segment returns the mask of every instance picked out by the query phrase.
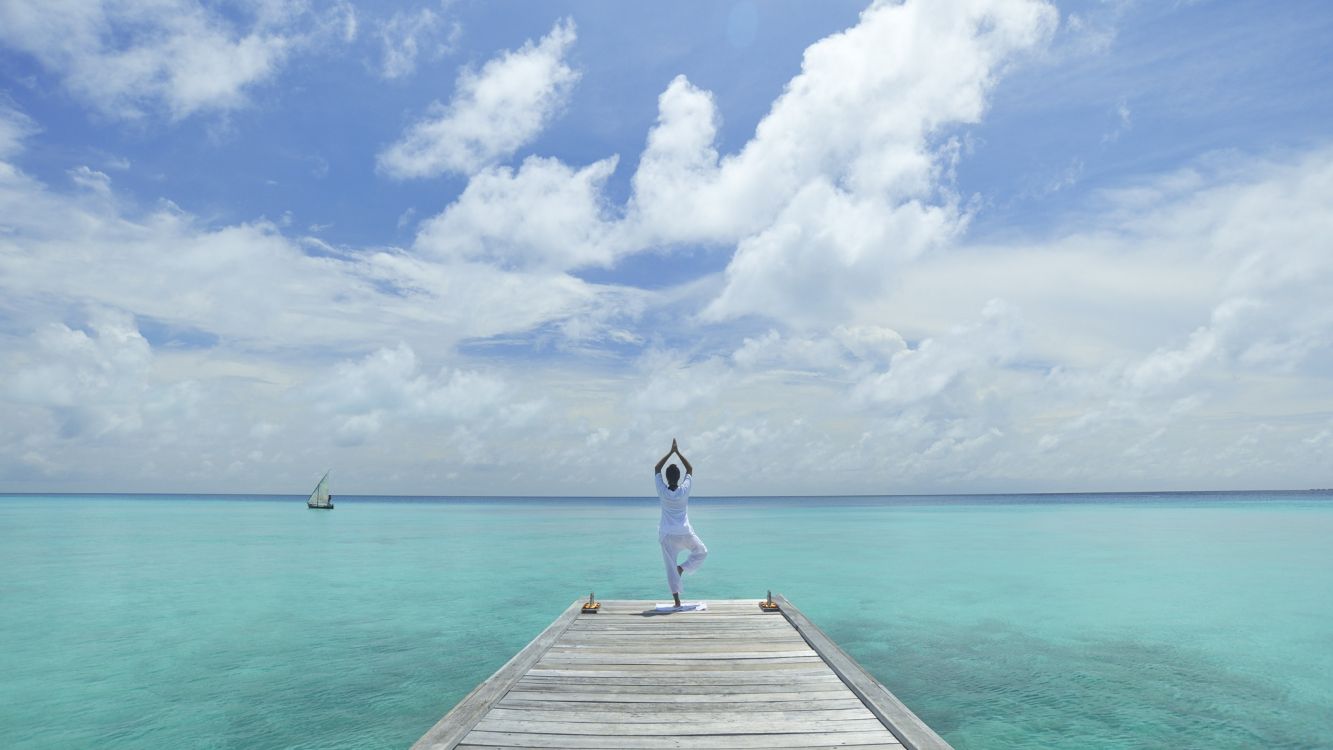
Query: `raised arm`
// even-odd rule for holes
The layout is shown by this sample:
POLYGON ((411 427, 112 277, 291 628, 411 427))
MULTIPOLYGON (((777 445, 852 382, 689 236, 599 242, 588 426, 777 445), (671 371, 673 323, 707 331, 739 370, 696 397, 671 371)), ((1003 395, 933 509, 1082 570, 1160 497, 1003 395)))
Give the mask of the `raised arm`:
POLYGON ((673 448, 666 453, 657 463, 654 470, 655 474, 660 474, 664 466, 667 462, 672 454, 675 450, 673 440, 673 448))
POLYGON ((684 466, 686 474, 693 476, 693 471, 691 463, 688 460, 679 450, 674 439, 673 440, 673 445, 672 450, 680 457, 681 461, 684 466))

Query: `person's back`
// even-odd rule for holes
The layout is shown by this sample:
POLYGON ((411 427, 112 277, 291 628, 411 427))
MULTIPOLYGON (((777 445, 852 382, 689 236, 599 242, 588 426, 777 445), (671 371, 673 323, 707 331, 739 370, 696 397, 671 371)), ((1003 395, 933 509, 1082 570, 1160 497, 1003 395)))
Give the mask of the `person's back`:
POLYGON ((665 481, 662 474, 654 474, 661 508, 659 524, 659 536, 671 534, 693 534, 688 518, 688 498, 692 483, 692 475, 686 474, 673 489, 670 485, 676 482, 676 477, 671 476, 674 469, 678 478, 678 469, 673 465, 667 468, 668 477, 665 481))
POLYGON ((655 466, 655 483, 660 502, 661 512, 659 523, 659 542, 661 546, 669 584, 676 606, 680 607, 681 575, 695 571, 707 556, 707 548, 695 533, 688 519, 688 499, 692 485, 692 466, 679 450, 673 438, 672 448, 655 466), (673 464, 667 467, 664 480, 662 469, 673 453, 679 456, 687 471, 682 480, 679 468, 673 464), (679 552, 687 550, 691 553, 683 564, 676 564, 679 552))

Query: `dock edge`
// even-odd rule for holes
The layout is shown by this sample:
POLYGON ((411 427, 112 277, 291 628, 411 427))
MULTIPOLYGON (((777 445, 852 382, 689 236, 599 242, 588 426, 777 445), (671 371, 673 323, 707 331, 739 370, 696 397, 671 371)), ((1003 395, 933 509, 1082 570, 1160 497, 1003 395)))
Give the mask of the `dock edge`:
POLYGON ((953 750, 951 746, 869 673, 788 600, 782 594, 774 594, 772 599, 779 604, 781 613, 849 688, 908 750, 953 750))
POLYGON ((411 746, 411 750, 452 750, 492 707, 505 696, 525 673, 531 669, 580 615, 583 599, 577 599, 543 631, 490 677, 477 686, 415 743, 411 746))

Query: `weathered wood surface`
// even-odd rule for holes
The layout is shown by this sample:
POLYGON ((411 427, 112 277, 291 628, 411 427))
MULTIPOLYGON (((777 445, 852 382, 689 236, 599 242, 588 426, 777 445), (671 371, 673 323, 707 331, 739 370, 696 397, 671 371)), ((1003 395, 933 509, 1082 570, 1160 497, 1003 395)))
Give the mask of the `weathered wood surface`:
POLYGON ((754 600, 708 601, 708 612, 656 613, 652 601, 604 601, 599 615, 580 615, 577 601, 520 653, 462 701, 413 746, 413 750, 451 750, 455 748, 836 748, 903 750, 949 750, 949 746, 783 598, 781 613, 764 613, 754 600))

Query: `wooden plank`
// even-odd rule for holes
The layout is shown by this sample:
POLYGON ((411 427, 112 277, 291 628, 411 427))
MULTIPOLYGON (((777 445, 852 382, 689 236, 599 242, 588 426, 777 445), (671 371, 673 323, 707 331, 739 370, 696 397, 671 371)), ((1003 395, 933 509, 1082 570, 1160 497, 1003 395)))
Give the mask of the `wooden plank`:
POLYGON ((684 636, 713 635, 724 637, 744 638, 751 634, 763 638, 779 638, 790 637, 792 633, 790 625, 784 623, 780 626, 769 625, 750 627, 743 623, 734 625, 701 624, 685 625, 652 623, 650 624, 610 624, 598 626, 583 626, 571 631, 573 638, 584 634, 595 635, 599 637, 628 638, 651 636, 684 636))
POLYGON ((594 690, 587 686, 562 686, 557 689, 534 687, 520 682, 506 695, 505 700, 657 702, 669 701, 682 703, 715 701, 721 699, 735 702, 758 701, 816 701, 834 699, 858 699, 842 685, 816 685, 802 689, 796 686, 782 685, 762 686, 754 685, 695 686, 689 691, 676 690, 674 686, 629 686, 621 690, 594 690))
POLYGON ((903 731, 885 717, 899 717, 865 696, 884 701, 865 684, 865 678, 891 698, 891 694, 867 675, 862 680, 847 664, 859 667, 784 598, 782 613, 765 613, 751 600, 709 602, 709 611, 665 614, 653 611, 653 601, 604 601, 599 615, 579 615, 577 601, 518 655, 470 694, 415 745, 413 750, 492 747, 609 748, 883 748, 887 750, 943 750, 949 746, 904 746, 903 731))
POLYGON ((847 708, 865 708, 861 701, 845 692, 831 693, 825 698, 774 698, 783 695, 774 693, 751 695, 718 694, 703 696, 678 696, 667 694, 624 696, 601 694, 578 694, 522 693, 512 690, 495 707, 544 709, 548 708, 573 709, 590 706, 621 710, 632 710, 642 707, 658 710, 687 711, 700 707, 718 711, 741 712, 756 710, 823 710, 847 708), (636 700, 624 700, 629 696, 636 700))
POLYGON ((576 640, 563 638, 551 648, 550 652, 590 653, 613 652, 620 653, 657 652, 663 649, 669 649, 671 653, 712 653, 730 651, 760 652, 769 651, 782 651, 796 649, 813 652, 805 641, 801 638, 759 641, 736 639, 646 639, 624 640, 603 639, 591 640, 576 640))
POLYGON ((769 669, 785 669, 803 666, 822 666, 827 669, 817 653, 777 656, 759 654, 735 655, 730 658, 718 658, 709 655, 674 659, 667 656, 643 654, 545 654, 536 669, 566 669, 632 667, 642 667, 644 671, 718 671, 769 669))
POLYGON ((875 731, 826 734, 797 733, 785 734, 728 734, 685 736, 610 737, 594 735, 559 735, 482 731, 474 731, 467 735, 464 747, 580 748, 593 748, 603 750, 638 750, 644 748, 674 748, 691 749, 720 748, 821 748, 844 747, 881 748, 888 750, 900 750, 904 747, 895 741, 893 735, 882 727, 875 731))
MULTIPOLYGON (((669 603, 659 600, 602 600, 602 615, 639 615, 647 613, 657 616, 676 616, 680 617, 699 616, 721 613, 762 613, 757 606, 757 600, 711 600, 703 600, 708 609, 675 611, 670 609, 660 610, 656 609, 657 605, 669 603)), ((685 600, 687 604, 695 600, 685 600)))
POLYGON ((713 641, 726 642, 741 642, 758 645, 769 644, 805 644, 804 640, 790 631, 768 637, 757 633, 730 635, 724 635, 701 633, 627 634, 603 634, 573 633, 567 632, 560 642, 567 647, 586 644, 615 644, 627 646, 655 644, 678 644, 685 646, 692 644, 707 644, 713 641))
POLYGON ((604 675, 577 672, 572 675, 541 675, 530 672, 518 683, 526 689, 541 689, 540 686, 552 686, 556 689, 563 689, 567 686, 578 686, 593 689, 627 690, 640 687, 650 689, 656 686, 670 686, 684 693, 697 689, 733 686, 748 686, 758 692, 770 687, 777 690, 816 689, 821 685, 839 686, 845 690, 845 684, 830 669, 818 672, 785 673, 779 682, 771 674, 759 672, 733 672, 720 675, 688 675, 676 673, 636 674, 619 673, 604 675))
MULTIPOLYGON (((507 733, 532 733, 552 735, 573 734, 624 738, 640 736, 683 736, 740 733, 744 725, 738 725, 737 720, 700 722, 690 721, 650 723, 630 723, 558 722, 493 719, 486 715, 473 730, 507 733)), ((832 721, 810 720, 786 720, 780 729, 758 725, 749 734, 765 733, 765 729, 774 732, 831 734, 845 732, 861 732, 884 731, 884 727, 872 715, 869 719, 832 721)))
POLYGON ((775 595, 774 599, 779 605, 783 615, 824 659, 830 667, 885 725, 908 750, 952 750, 951 746, 946 742, 825 634, 782 595, 775 595))
POLYGON ((789 677, 780 682, 776 682, 763 675, 746 675, 722 679, 696 679, 687 683, 676 679, 644 678, 631 677, 625 678, 583 679, 523 677, 512 690, 531 691, 568 691, 622 693, 628 694, 661 692, 667 690, 679 695, 711 693, 726 691, 753 693, 774 692, 849 691, 837 676, 830 671, 827 675, 818 675, 801 678, 789 677))
POLYGON ((758 672, 769 673, 772 679, 784 679, 787 673, 808 674, 820 674, 828 672, 829 667, 820 661, 789 664, 758 664, 754 665, 730 664, 716 669, 682 665, 639 665, 601 666, 595 665, 584 667, 563 664, 550 667, 533 668, 530 672, 533 676, 598 677, 617 677, 629 674, 679 674, 682 678, 701 677, 726 677, 729 673, 744 672, 758 672))
POLYGON ((653 641, 633 643, 598 642, 574 643, 561 640, 547 652, 552 654, 593 655, 606 653, 623 654, 634 654, 696 656, 702 657, 728 653, 762 654, 769 653, 797 652, 801 655, 816 653, 803 641, 754 643, 738 640, 723 640, 698 642, 680 641, 653 641))
POLYGON ((709 619, 704 618, 692 619, 649 618, 637 617, 627 618, 605 617, 598 616, 595 623, 592 617, 582 618, 578 625, 578 630, 624 629, 633 630, 660 629, 732 629, 781 630, 791 627, 780 617, 767 618, 739 616, 709 619))
MULTIPOLYGON (((872 740, 870 744, 862 742, 845 742, 837 745, 827 744, 810 745, 806 739, 794 744, 753 743, 753 736, 740 736, 734 740, 730 735, 716 738, 706 736, 701 744, 695 737, 677 739, 661 737, 633 738, 638 741, 634 744, 597 744, 586 742, 564 745, 536 744, 518 744, 514 742, 505 742, 497 745, 463 744, 458 745, 459 750, 488 750, 495 747, 529 748, 534 747, 561 747, 586 749, 591 748, 710 748, 721 750, 749 748, 798 748, 802 750, 833 750, 851 747, 857 750, 904 750, 903 746, 895 741, 889 744, 872 740)), ((797 735, 807 739, 813 735, 797 735)), ((844 734, 837 737, 845 738, 850 735, 844 734)), ((885 736, 893 738, 886 730, 885 736)), ((604 738, 597 739, 604 742, 604 738)))
POLYGON ((540 658, 579 615, 582 601, 577 599, 541 633, 484 682, 479 685, 443 717, 412 746, 412 750, 447 750, 454 747, 471 728, 540 658))
POLYGON ((563 706, 521 707, 497 703, 486 715, 486 721, 505 721, 564 722, 611 724, 641 723, 646 724, 698 723, 721 722, 735 726, 741 719, 752 725, 780 724, 784 728, 805 721, 842 721, 846 720, 877 721, 876 717, 862 705, 846 708, 815 708, 791 711, 780 710, 747 704, 743 714, 726 710, 717 710, 707 704, 697 704, 687 707, 676 704, 659 704, 665 708, 645 708, 642 703, 624 707, 585 703, 570 707, 563 706))
MULTIPOLYGON (((604 633, 613 632, 619 636, 633 636, 652 631, 664 633, 693 633, 703 630, 708 630, 752 632, 769 637, 785 633, 790 634, 790 624, 782 623, 779 628, 767 624, 750 628, 742 628, 730 625, 715 624, 711 625, 676 625, 672 623, 654 623, 627 623, 621 624, 611 623, 598 626, 590 625, 582 625, 570 631, 573 636, 583 633, 604 633)), ((779 622, 782 618, 776 618, 779 622)))
MULTIPOLYGON (((705 744, 679 744, 668 738, 634 738, 641 740, 647 740, 646 744, 630 745, 609 745, 577 744, 569 746, 570 750, 601 747, 672 748, 718 748, 724 750, 728 748, 742 748, 753 747, 766 748, 785 747, 768 744, 751 745, 733 744, 722 744, 721 742, 711 741, 705 744)), ((802 750, 835 750, 852 747, 856 750, 905 750, 900 743, 884 744, 877 742, 872 744, 850 743, 835 745, 811 745, 803 743, 793 746, 802 750)), ((456 747, 460 750, 490 750, 498 745, 461 744, 456 747)), ((498 746, 521 748, 535 746, 506 743, 498 746)), ((684 738, 691 742, 699 738, 684 738)), ((811 735, 800 735, 805 738, 811 735)), ((542 744, 535 747, 544 747, 542 744)))
MULTIPOLYGON (((750 744, 726 743, 707 738, 708 742, 701 744, 694 742, 700 738, 683 738, 686 742, 677 742, 669 738, 634 738, 645 741, 643 744, 627 745, 602 745, 582 743, 567 745, 568 750, 604 747, 623 748, 660 748, 664 749, 685 748, 712 748, 720 750, 727 750, 731 748, 778 748, 793 747, 802 750, 835 750, 852 747, 856 750, 904 750, 903 746, 896 742, 889 744, 875 742, 871 744, 855 743, 810 745, 805 742, 796 745, 750 744)), ((462 744, 457 746, 458 750, 490 750, 495 747, 529 748, 534 747, 551 747, 551 745, 522 745, 511 742, 498 745, 462 744)), ((812 735, 799 735, 804 738, 812 735)), ((730 737, 719 738, 725 741, 730 737)), ((887 737, 893 737, 886 732, 887 737)), ((745 735, 746 740, 751 739, 745 735)))
POLYGON ((704 614, 693 614, 686 617, 617 617, 607 614, 598 614, 580 619, 579 624, 580 629, 596 629, 598 627, 784 627, 781 617, 761 617, 744 614, 727 614, 714 617, 704 614))

